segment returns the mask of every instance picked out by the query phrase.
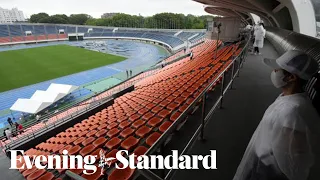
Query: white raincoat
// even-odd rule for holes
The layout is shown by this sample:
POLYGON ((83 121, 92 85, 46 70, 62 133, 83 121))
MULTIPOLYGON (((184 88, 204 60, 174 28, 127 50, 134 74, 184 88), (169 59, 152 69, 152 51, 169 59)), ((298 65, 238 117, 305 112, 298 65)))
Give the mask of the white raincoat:
POLYGON ((302 93, 285 96, 280 95, 269 107, 266 111, 259 125, 255 131, 249 143, 242 160, 233 179, 234 180, 267 180, 277 177, 278 179, 299 180, 306 180, 309 174, 309 170, 313 163, 314 156, 312 150, 312 145, 314 141, 315 133, 319 133, 319 124, 320 118, 308 97, 303 93, 302 93))
POLYGON ((254 33, 255 41, 253 46, 255 47, 262 48, 263 48, 265 35, 266 33, 266 31, 262 25, 258 25, 253 29, 255 29, 254 33))

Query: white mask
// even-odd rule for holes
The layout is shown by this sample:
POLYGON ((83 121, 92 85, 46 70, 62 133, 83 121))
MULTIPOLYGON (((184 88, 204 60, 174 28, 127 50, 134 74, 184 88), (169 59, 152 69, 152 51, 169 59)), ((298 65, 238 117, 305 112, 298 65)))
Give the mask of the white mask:
POLYGON ((271 74, 271 80, 273 84, 276 88, 280 88, 286 85, 287 85, 287 81, 286 83, 283 79, 285 78, 285 75, 282 70, 277 70, 279 71, 273 71, 271 74))

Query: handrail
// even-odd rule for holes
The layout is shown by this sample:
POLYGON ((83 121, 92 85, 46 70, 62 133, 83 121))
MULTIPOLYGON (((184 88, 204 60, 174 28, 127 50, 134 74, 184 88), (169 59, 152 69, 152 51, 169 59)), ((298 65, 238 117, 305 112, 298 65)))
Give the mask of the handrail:
MULTIPOLYGON (((198 102, 202 99, 202 109, 203 107, 202 116, 202 122, 195 132, 190 140, 185 147, 181 154, 182 155, 190 149, 196 140, 200 132, 203 140, 204 128, 212 114, 214 110, 218 105, 218 104, 222 105, 223 96, 231 85, 238 74, 239 74, 240 68, 243 62, 239 62, 238 70, 234 73, 235 63, 240 57, 240 61, 243 60, 245 55, 246 55, 248 46, 250 41, 248 40, 241 53, 235 57, 229 65, 221 72, 219 74, 197 97, 177 119, 158 139, 148 150, 144 155, 150 155, 163 145, 167 139, 180 123, 182 121, 183 121, 190 111, 195 107, 198 102), (223 78, 222 83, 222 89, 220 98, 216 102, 206 117, 204 116, 204 112, 206 93, 218 82, 221 77, 223 78), (232 69, 232 78, 229 83, 226 87, 226 89, 224 89, 225 74, 232 64, 233 68, 232 69)), ((169 179, 173 176, 174 170, 171 169, 164 178, 162 178, 152 172, 151 170, 144 169, 142 170, 138 170, 140 174, 141 174, 149 179, 154 180, 161 180, 165 179, 165 180, 169 179)))

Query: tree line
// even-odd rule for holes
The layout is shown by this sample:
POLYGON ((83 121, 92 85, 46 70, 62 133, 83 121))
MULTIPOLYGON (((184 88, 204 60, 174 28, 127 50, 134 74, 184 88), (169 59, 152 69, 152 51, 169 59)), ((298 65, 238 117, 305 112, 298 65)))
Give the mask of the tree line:
POLYGON ((69 16, 63 14, 59 14, 50 16, 45 13, 39 13, 31 16, 28 22, 35 23, 43 23, 64 24, 87 25, 99 26, 118 27, 144 28, 174 29, 205 29, 207 24, 206 22, 208 17, 211 17, 207 15, 201 16, 189 15, 170 13, 161 13, 148 17, 139 16, 120 13, 108 18, 93 18, 89 15, 85 14, 73 14, 69 16))

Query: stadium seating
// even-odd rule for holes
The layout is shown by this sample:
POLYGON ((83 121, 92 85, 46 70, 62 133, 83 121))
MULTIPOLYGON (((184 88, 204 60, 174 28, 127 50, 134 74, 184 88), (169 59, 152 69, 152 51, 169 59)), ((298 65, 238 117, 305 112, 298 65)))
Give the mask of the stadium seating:
POLYGON ((47 25, 45 26, 46 34, 57 34, 58 32, 58 30, 57 30, 55 25, 47 25))
POLYGON ((2 43, 6 43, 11 42, 11 40, 8 29, 8 26, 4 25, 0 25, 0 44, 2 43))
POLYGON ((179 34, 178 37, 184 40, 186 40, 196 34, 198 33, 195 32, 183 32, 179 34))
MULTIPOLYGON (((188 57, 173 63, 155 72, 153 76, 146 77, 135 84, 135 90, 125 94, 115 99, 113 105, 109 106, 86 119, 51 138, 26 151, 25 154, 30 155, 38 155, 61 154, 62 150, 67 149, 70 154, 93 155, 98 155, 101 149, 107 150, 106 157, 114 157, 118 150, 123 149, 127 150, 138 155, 142 155, 151 147, 182 113, 186 110, 186 106, 194 102, 196 97, 207 87, 207 85, 217 78, 219 73, 227 67, 231 62, 231 58, 234 52, 233 49, 238 49, 238 45, 230 45, 223 48, 218 51, 217 59, 213 59, 215 46, 215 41, 208 41, 193 48, 194 56, 193 61, 188 57)), ((108 177, 109 180, 126 179, 131 179, 135 170, 127 168, 121 170, 112 168, 108 177)), ((28 179, 32 179, 44 176, 52 177, 49 172, 33 169, 22 172, 23 176, 28 179)), ((101 178, 101 173, 96 173, 90 176, 82 175, 80 170, 76 170, 76 173, 87 179, 97 179, 101 178)), ((62 170, 58 173, 63 174, 62 170)), ((111 163, 114 166, 115 161, 111 163)), ((241 52, 240 48, 237 52, 241 52)))
POLYGON ((45 26, 43 25, 34 25, 34 30, 33 34, 37 36, 43 35, 47 34, 45 32, 45 26))
MULTIPOLYGON (((160 41, 165 43, 169 45, 174 48, 178 46, 183 44, 188 38, 196 34, 198 32, 182 32, 176 37, 173 35, 177 33, 177 31, 155 31, 139 30, 123 29, 119 29, 113 33, 113 28, 103 28, 101 27, 89 28, 93 30, 88 33, 89 27, 82 26, 60 25, 47 25, 33 24, 27 25, 24 24, 20 25, 0 25, 0 43, 16 42, 33 41, 41 41, 57 39, 63 39, 67 38, 69 33, 85 33, 84 37, 117 37, 140 38, 145 38, 160 41), (26 36, 25 31, 31 31, 33 36, 26 36), (64 34, 59 34, 59 30, 64 30, 64 34)), ((198 33, 197 36, 192 38, 190 42, 194 43, 203 37, 205 33, 198 33)))

